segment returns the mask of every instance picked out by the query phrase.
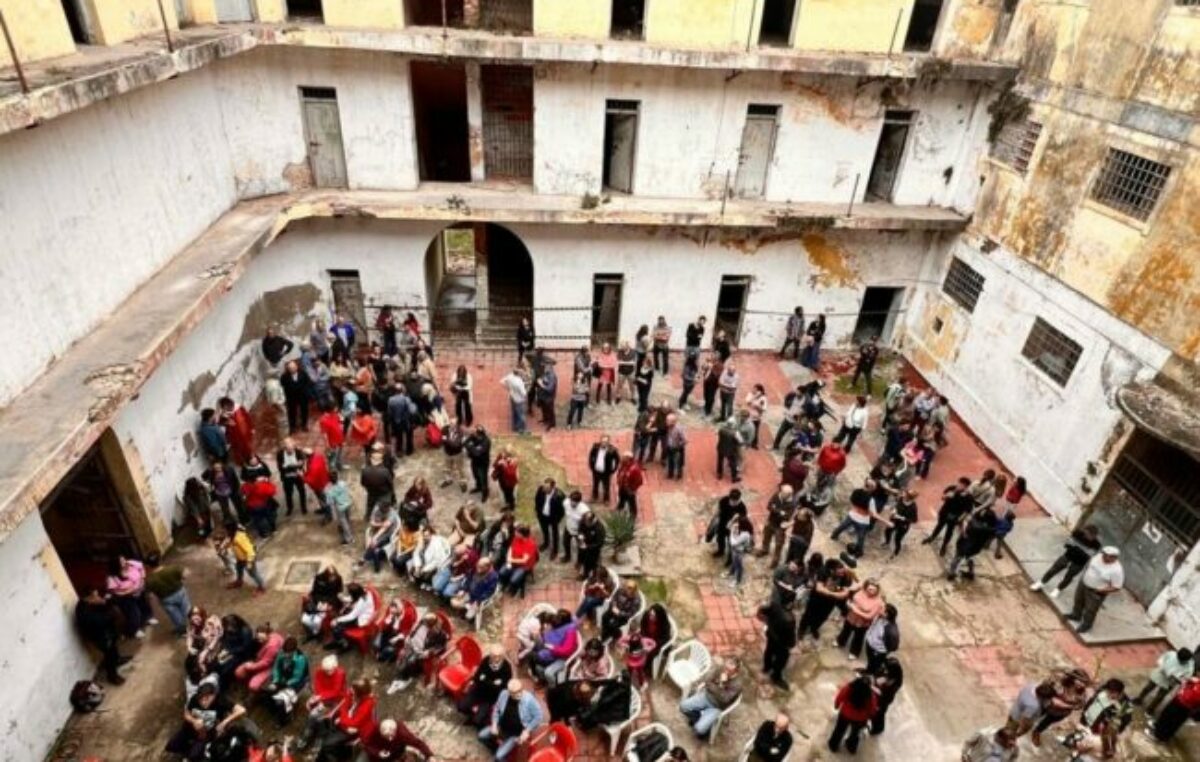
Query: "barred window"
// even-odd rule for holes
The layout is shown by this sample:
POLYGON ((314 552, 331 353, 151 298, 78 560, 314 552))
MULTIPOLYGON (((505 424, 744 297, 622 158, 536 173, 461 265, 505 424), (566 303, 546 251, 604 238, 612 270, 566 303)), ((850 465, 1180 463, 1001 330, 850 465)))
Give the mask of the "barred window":
POLYGON ((1143 221, 1149 218, 1171 173, 1170 166, 1114 148, 1110 148, 1103 167, 1093 187, 1091 195, 1093 199, 1122 213, 1143 221))
POLYGON ((1022 350, 1022 355, 1045 373, 1060 386, 1065 386, 1072 374, 1082 352, 1082 346, 1039 317, 1036 319, 1022 350))
POLYGON ((977 271, 958 258, 953 258, 944 280, 942 288, 943 292, 968 311, 973 313, 986 279, 977 271))
POLYGON ((1003 127, 990 153, 992 157, 1022 174, 1026 173, 1042 129, 1042 124, 1028 120, 1010 122, 1003 127))

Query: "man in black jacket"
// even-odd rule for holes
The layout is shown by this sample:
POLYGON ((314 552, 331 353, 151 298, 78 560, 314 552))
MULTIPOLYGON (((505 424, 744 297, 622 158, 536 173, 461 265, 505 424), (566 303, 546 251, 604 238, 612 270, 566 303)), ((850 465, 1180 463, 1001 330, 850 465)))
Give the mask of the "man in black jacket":
POLYGON ((264 357, 273 368, 294 348, 294 343, 288 339, 278 335, 273 327, 268 326, 264 337, 261 343, 261 350, 264 357))
POLYGON ((787 665, 791 649, 797 644, 796 634, 797 623, 791 606, 784 605, 781 601, 773 600, 766 608, 766 643, 763 660, 763 672, 769 676, 773 684, 786 691, 790 686, 782 675, 787 665))
POLYGON ((943 495, 943 503, 938 512, 937 523, 933 531, 922 540, 922 544, 932 544, 941 532, 946 531, 938 554, 944 556, 954 533, 955 528, 964 516, 974 509, 974 501, 969 492, 971 482, 970 478, 962 477, 954 484, 944 490, 943 495))
POLYGON ((706 316, 699 316, 695 322, 688 324, 685 334, 685 356, 690 357, 694 357, 699 355, 703 337, 705 332, 706 316))
POLYGON ((719 500, 717 507, 717 525, 715 529, 715 539, 717 547, 712 556, 718 557, 725 555, 729 532, 729 525, 736 516, 747 517, 748 510, 742 499, 741 489, 733 488, 727 495, 719 500))
POLYGON ((578 539, 578 554, 581 570, 579 580, 587 579, 598 566, 606 538, 607 531, 604 524, 600 521, 594 512, 589 511, 581 518, 578 539))
POLYGON ((286 364, 284 373, 280 376, 280 383, 283 389, 285 397, 289 431, 295 432, 307 429, 308 417, 309 389, 311 382, 307 373, 301 371, 297 362, 293 360, 286 364))
POLYGON ((118 634, 115 620, 110 606, 95 588, 89 588, 77 603, 75 613, 76 624, 83 639, 97 648, 102 654, 101 666, 104 670, 108 682, 114 685, 122 685, 126 680, 118 674, 118 667, 129 661, 129 657, 122 657, 117 646, 118 634))
POLYGON ((294 508, 294 493, 298 493, 300 509, 302 514, 307 514, 307 494, 303 478, 306 461, 306 455, 296 446, 292 437, 283 439, 282 446, 276 453, 276 464, 285 497, 286 507, 286 515, 292 515, 294 508))
POLYGON ((488 722, 491 710, 497 699, 513 675, 513 670, 501 645, 494 644, 489 647, 487 657, 481 662, 472 676, 466 692, 457 705, 458 710, 469 718, 471 724, 478 728, 484 727, 488 722))
POLYGON ((414 450, 413 439, 413 429, 416 406, 405 391, 404 385, 397 383, 394 387, 392 396, 388 399, 387 410, 387 416, 391 433, 395 439, 393 450, 396 455, 412 455, 414 450))
POLYGON ((786 713, 779 712, 774 721, 768 720, 763 722, 756 733, 747 762, 781 762, 788 757, 794 739, 789 729, 789 719, 786 713))
POLYGON ((611 479, 618 469, 619 463, 619 454, 608 435, 602 435, 599 441, 592 446, 589 452, 588 461, 592 476, 592 501, 597 502, 603 494, 603 503, 608 504, 610 496, 611 479))
POLYGON ((486 503, 490 495, 489 484, 489 471, 491 464, 491 441, 484 427, 480 425, 475 427, 474 431, 467 437, 464 444, 466 451, 474 484, 474 488, 469 492, 481 494, 481 503, 486 503))
POLYGON ((542 534, 542 540, 539 550, 543 552, 551 548, 550 560, 556 559, 559 553, 560 539, 560 526, 565 514, 564 502, 565 496, 562 490, 557 487, 554 479, 546 478, 536 491, 534 501, 535 512, 542 534))

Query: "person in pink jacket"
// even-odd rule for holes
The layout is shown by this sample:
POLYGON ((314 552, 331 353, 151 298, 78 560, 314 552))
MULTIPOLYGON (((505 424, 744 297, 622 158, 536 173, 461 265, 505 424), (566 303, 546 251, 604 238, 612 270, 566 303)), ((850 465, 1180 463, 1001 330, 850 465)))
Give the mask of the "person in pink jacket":
POLYGON ((253 660, 242 664, 237 667, 234 674, 238 680, 245 681, 252 692, 257 692, 270 681, 272 668, 277 655, 281 649, 285 638, 281 633, 274 631, 269 623, 258 626, 255 631, 255 639, 259 645, 259 650, 253 660))
POLYGON ((110 561, 105 587, 107 595, 119 610, 124 621, 124 636, 140 638, 145 638, 145 626, 152 626, 158 623, 154 617, 145 591, 146 572, 142 562, 119 556, 110 561))

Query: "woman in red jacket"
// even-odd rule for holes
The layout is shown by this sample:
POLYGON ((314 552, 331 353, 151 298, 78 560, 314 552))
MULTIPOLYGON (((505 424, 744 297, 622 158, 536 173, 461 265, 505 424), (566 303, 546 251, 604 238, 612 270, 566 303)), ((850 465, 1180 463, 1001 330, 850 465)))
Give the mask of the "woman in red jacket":
POLYGON ((519 481, 519 464, 511 448, 506 446, 494 462, 492 469, 492 476, 497 482, 504 496, 506 509, 515 510, 515 490, 519 481))
POLYGON ((861 732, 867 723, 875 714, 878 708, 878 697, 869 676, 860 674, 841 688, 835 697, 834 704, 838 714, 834 727, 828 742, 828 748, 835 753, 839 752, 844 736, 847 751, 854 755, 857 751, 861 732))
POLYGON ((303 481, 315 494, 320 505, 320 512, 324 514, 330 514, 330 510, 324 495, 324 489, 330 484, 329 473, 329 464, 326 455, 319 450, 306 450, 305 454, 307 458, 303 476, 303 481))
POLYGON ((305 730, 297 745, 298 749, 304 750, 316 736, 323 735, 334 715, 348 699, 348 685, 345 670, 339 666, 337 656, 332 654, 324 657, 319 670, 314 673, 312 679, 312 693, 305 705, 308 714, 305 730))
POLYGON ((354 749, 360 746, 363 739, 372 734, 377 723, 375 715, 376 699, 373 694, 373 686, 369 679, 364 678, 354 682, 350 695, 342 703, 334 714, 331 728, 321 741, 317 762, 329 762, 351 758, 354 749))
POLYGON ((619 511, 627 505, 631 517, 636 521, 638 509, 637 502, 637 492, 644 483, 644 470, 629 451, 622 456, 616 475, 618 491, 618 501, 615 509, 619 511))

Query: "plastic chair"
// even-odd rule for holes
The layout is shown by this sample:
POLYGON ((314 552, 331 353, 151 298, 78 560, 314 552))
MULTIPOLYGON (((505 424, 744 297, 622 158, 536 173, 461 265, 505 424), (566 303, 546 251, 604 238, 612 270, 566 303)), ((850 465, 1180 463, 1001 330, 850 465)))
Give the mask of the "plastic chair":
MULTIPOLYGON (((667 749, 673 748, 675 744, 673 736, 669 728, 662 723, 654 722, 636 731, 629 736, 626 747, 627 753, 625 758, 627 762, 640 762, 633 750, 638 739, 656 732, 665 737, 667 749)), ((659 758, 650 762, 660 762, 668 759, 666 751, 659 758)))
POLYGON ((442 667, 438 674, 438 681, 442 689, 456 702, 464 695, 471 679, 483 659, 482 649, 478 642, 470 634, 460 637, 454 649, 459 655, 457 663, 447 665, 442 667))
POLYGON ((356 646, 362 655, 368 652, 380 624, 386 616, 386 610, 381 593, 375 586, 366 586, 366 592, 375 603, 375 612, 373 618, 367 625, 347 628, 343 633, 343 637, 350 643, 356 646))
POLYGON ((725 718, 738 708, 742 701, 742 695, 739 695, 737 699, 728 707, 722 711, 710 731, 707 739, 709 744, 715 744, 719 732, 725 718))
POLYGON ((626 719, 619 722, 600 726, 609 738, 610 756, 617 756, 621 738, 625 730, 631 726, 641 712, 642 706, 641 695, 635 687, 631 690, 630 707, 630 716, 626 719))
MULTIPOLYGON (((566 681, 571 670, 581 657, 583 651, 584 641, 582 637, 579 640, 579 644, 573 654, 567 659, 564 670, 559 673, 558 685, 566 681)), ((603 658, 607 658, 614 674, 617 672, 616 663, 611 654, 607 645, 605 644, 603 658)))
MULTIPOLYGON (((608 608, 613 594, 619 589, 621 582, 619 575, 610 569, 606 567, 608 573, 613 585, 613 591, 605 602, 598 607, 594 612, 595 621, 599 622, 608 608)), ((581 601, 582 599, 582 590, 581 592, 581 601)))
MULTIPOLYGON (((538 603, 529 608, 518 621, 518 627, 532 617, 536 617, 543 613, 552 613, 558 610, 556 607, 548 603, 538 603)), ((522 659, 527 655, 522 646, 519 650, 518 655, 518 659, 522 659)))
POLYGON ((678 635, 678 626, 668 611, 667 616, 671 634, 667 641, 660 648, 653 661, 651 675, 654 680, 660 680, 663 673, 670 653, 677 641, 678 635))
POLYGON ((477 632, 482 629, 482 623, 485 612, 492 607, 500 597, 502 592, 498 585, 496 591, 488 598, 480 602, 476 608, 473 619, 474 630, 477 632))
POLYGON ((578 742, 571 728, 565 724, 560 722, 553 724, 546 728, 531 741, 530 746, 532 753, 528 758, 526 762, 569 762, 573 760, 578 751, 578 742), (550 745, 538 747, 548 741, 550 745))
POLYGON ((712 659, 710 652, 700 641, 692 639, 673 649, 667 657, 665 670, 669 678, 682 692, 684 696, 688 696, 694 691, 695 687, 711 669, 712 659))

